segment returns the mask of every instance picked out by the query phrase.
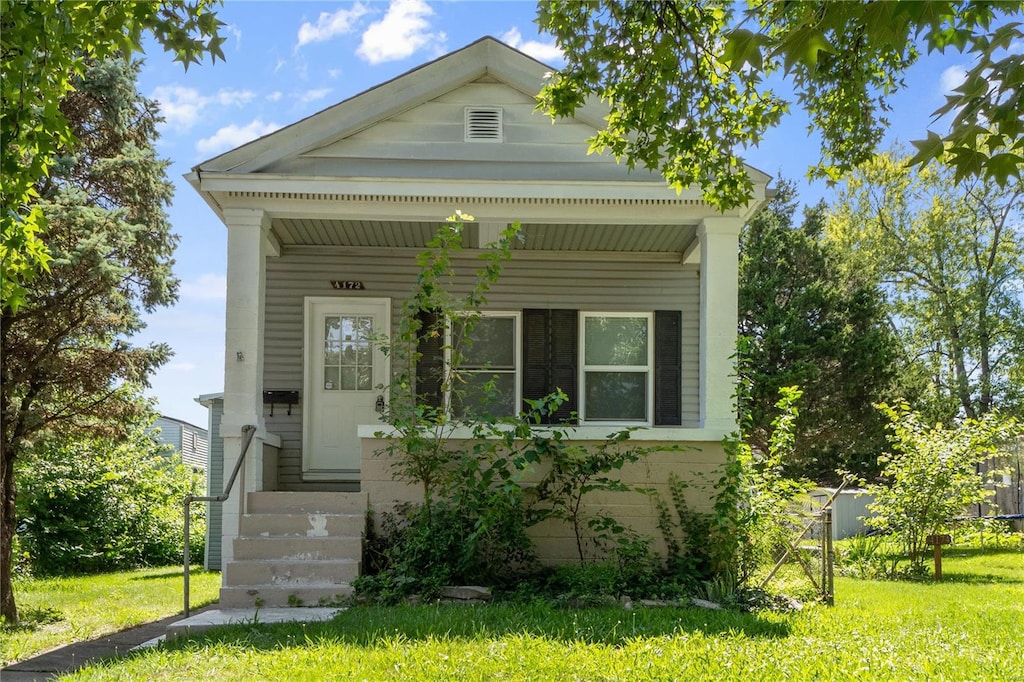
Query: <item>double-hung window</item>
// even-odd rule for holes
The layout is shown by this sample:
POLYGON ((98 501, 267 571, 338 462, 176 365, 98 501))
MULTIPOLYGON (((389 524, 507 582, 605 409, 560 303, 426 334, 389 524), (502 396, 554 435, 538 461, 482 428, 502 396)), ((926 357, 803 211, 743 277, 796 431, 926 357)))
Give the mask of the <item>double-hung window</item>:
MULTIPOLYGON (((527 308, 521 311, 485 312, 471 326, 457 316, 445 323, 446 334, 424 334, 419 338, 416 383, 419 400, 436 409, 446 409, 456 416, 479 415, 507 416, 516 414, 527 400, 536 400, 561 389, 567 398, 555 413, 540 417, 542 423, 625 424, 675 427, 683 423, 683 322, 681 310, 606 313, 563 309, 527 308), (444 368, 456 359, 456 383, 443 387, 444 368)), ((421 312, 422 329, 436 329, 439 322, 437 312, 421 312)))
POLYGON ((645 313, 598 313, 582 312, 581 317, 581 418, 583 422, 634 422, 642 424, 651 424, 651 408, 653 392, 653 315, 645 313))
POLYGON ((448 362, 452 364, 452 385, 449 390, 448 404, 452 414, 458 417, 489 415, 497 417, 513 416, 518 412, 520 401, 519 377, 520 337, 518 312, 485 312, 474 318, 455 316, 450 320, 448 362))

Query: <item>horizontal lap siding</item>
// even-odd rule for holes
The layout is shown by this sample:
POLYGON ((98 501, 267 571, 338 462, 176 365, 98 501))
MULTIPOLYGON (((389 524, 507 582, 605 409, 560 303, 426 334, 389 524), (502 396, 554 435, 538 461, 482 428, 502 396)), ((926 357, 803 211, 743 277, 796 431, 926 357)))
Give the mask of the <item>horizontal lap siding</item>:
MULTIPOLYGON (((214 399, 209 406, 209 431, 210 437, 208 451, 207 480, 207 496, 218 496, 223 492, 224 480, 224 463, 223 440, 220 435, 220 427, 223 414, 223 399, 214 399)), ((221 570, 223 504, 207 502, 207 525, 205 555, 205 567, 209 570, 221 570)))
MULTIPOLYGON (((555 262, 513 257, 487 298, 489 309, 562 308, 611 312, 681 310, 683 322, 683 426, 696 426, 698 418, 699 273, 697 267, 666 263, 618 262, 610 259, 555 262)), ((367 257, 365 251, 355 256, 339 250, 333 254, 285 251, 282 257, 267 259, 264 380, 265 390, 303 390, 303 297, 322 296, 392 298, 393 326, 418 273, 411 251, 399 256, 367 257), (363 282, 364 291, 341 293, 331 289, 330 280, 355 280, 363 282)), ((268 430, 282 438, 279 466, 279 482, 281 489, 308 489, 301 481, 302 402, 287 413, 287 406, 277 405, 271 418, 269 405, 265 409, 268 430)), ((459 259, 460 274, 455 283, 456 293, 465 293, 473 283, 472 271, 480 265, 470 256, 459 259)))

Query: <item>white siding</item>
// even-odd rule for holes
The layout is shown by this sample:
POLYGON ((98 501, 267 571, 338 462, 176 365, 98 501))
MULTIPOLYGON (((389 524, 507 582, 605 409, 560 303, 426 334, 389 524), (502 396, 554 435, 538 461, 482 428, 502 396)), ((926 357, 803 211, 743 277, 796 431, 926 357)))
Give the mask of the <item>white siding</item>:
MULTIPOLYGON (((609 256, 590 259, 576 258, 560 261, 515 258, 505 265, 503 275, 488 297, 488 308, 515 310, 526 308, 568 308, 597 311, 682 310, 684 327, 683 426, 698 425, 698 368, 699 272, 696 266, 661 261, 618 261, 609 256)), ((306 296, 344 296, 390 297, 396 318, 418 272, 412 251, 402 251, 376 257, 347 254, 342 250, 316 253, 305 251, 291 253, 286 249, 280 258, 267 259, 264 384, 266 390, 303 390, 303 301, 306 296), (364 283, 364 291, 340 292, 331 289, 330 280, 358 280, 364 283)), ((273 417, 265 410, 267 430, 282 437, 279 465, 280 489, 303 489, 301 474, 302 402, 288 416, 286 407, 276 406, 273 417)), ((462 267, 455 288, 465 292, 472 283, 472 271, 481 265, 467 253, 459 262, 462 267)))

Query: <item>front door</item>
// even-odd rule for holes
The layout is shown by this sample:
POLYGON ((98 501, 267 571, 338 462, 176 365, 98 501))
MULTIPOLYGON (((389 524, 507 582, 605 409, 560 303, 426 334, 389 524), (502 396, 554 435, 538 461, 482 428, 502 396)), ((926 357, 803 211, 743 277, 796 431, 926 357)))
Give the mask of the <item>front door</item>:
POLYGON ((358 425, 379 424, 379 408, 383 405, 384 387, 388 376, 387 359, 374 341, 388 330, 390 319, 390 299, 316 297, 305 299, 305 368, 303 462, 303 479, 311 480, 359 481, 361 444, 357 431, 358 425))

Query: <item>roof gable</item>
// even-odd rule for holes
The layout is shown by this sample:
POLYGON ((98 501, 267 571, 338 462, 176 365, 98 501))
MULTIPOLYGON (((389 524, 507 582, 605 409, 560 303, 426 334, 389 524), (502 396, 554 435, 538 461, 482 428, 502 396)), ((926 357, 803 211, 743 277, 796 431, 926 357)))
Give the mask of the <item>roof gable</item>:
MULTIPOLYGON (((194 170, 242 173, 263 172, 289 158, 299 158, 313 150, 329 148, 334 143, 359 133, 381 122, 395 117, 475 81, 488 80, 498 83, 532 103, 551 68, 488 35, 466 47, 423 65, 321 111, 291 125, 199 164, 194 170)), ((603 110, 600 106, 588 105, 577 112, 575 121, 597 128, 603 125, 603 110)))

